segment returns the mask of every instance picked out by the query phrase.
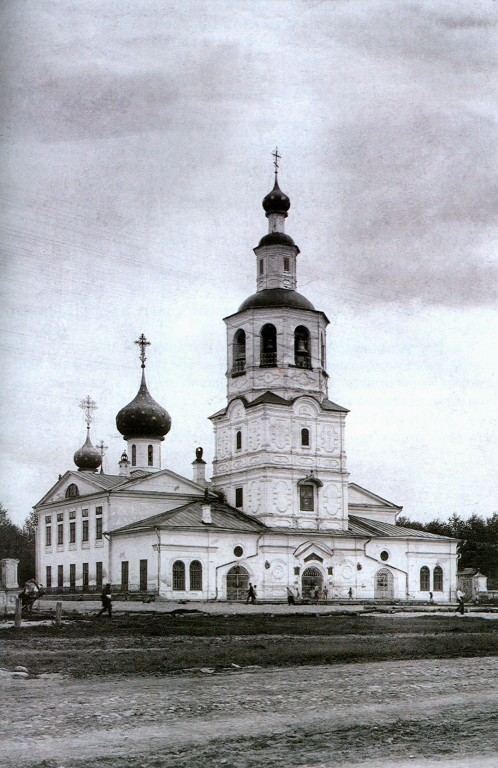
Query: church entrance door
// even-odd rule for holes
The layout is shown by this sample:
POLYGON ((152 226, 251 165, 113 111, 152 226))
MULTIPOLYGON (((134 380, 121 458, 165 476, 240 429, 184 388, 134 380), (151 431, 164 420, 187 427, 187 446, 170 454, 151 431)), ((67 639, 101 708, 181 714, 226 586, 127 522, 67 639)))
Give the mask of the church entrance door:
POLYGON ((317 586, 318 588, 318 594, 321 595, 323 586, 323 577, 321 571, 315 567, 310 567, 305 569, 302 575, 302 597, 312 599, 314 596, 314 591, 317 586))
POLYGON ((392 599, 394 596, 393 574, 386 569, 379 570, 375 577, 375 588, 374 595, 375 599, 392 599))
POLYGON ((228 572, 226 577, 227 595, 227 600, 239 601, 247 598, 247 593, 249 586, 249 573, 243 566, 233 566, 228 572))

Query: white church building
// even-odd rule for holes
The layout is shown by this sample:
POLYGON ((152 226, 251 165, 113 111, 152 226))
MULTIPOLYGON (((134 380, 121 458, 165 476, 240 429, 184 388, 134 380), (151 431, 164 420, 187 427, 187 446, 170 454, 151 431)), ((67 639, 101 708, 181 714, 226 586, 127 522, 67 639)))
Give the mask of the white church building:
POLYGON ((326 352, 327 316, 296 290, 299 249, 284 228, 291 200, 279 189, 276 167, 274 187, 262 202, 270 227, 255 249, 256 292, 243 302, 237 312, 225 318, 227 330, 227 404, 212 416, 215 442, 212 480, 206 480, 202 448, 197 449, 191 480, 161 466, 161 443, 171 427, 170 415, 150 396, 145 379, 145 350, 149 343, 142 334, 139 340, 142 380, 136 398, 118 412, 115 424, 127 443, 115 475, 98 472, 103 457, 90 441, 91 401, 86 400, 88 433, 86 443, 74 455, 76 470, 68 470, 35 506, 38 516, 37 541, 37 579, 53 592, 92 592, 109 582, 116 593, 151 593, 168 600, 245 600, 249 583, 256 584, 259 599, 285 599, 289 587, 305 599, 317 588, 320 595, 330 598, 423 600, 449 601, 456 594, 457 540, 395 525, 402 508, 349 480, 345 449, 345 423, 348 410, 329 400, 326 352))

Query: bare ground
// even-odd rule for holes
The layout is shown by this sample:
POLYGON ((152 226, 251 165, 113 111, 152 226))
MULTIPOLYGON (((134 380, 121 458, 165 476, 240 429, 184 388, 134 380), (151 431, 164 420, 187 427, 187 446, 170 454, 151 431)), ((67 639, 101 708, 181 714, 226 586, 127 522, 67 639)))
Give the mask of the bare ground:
POLYGON ((168 618, 128 616, 112 622, 76 620, 58 630, 51 626, 3 632, 3 668, 25 663, 31 675, 24 679, 0 678, 2 704, 1 765, 7 768, 176 768, 227 766, 231 768, 336 768, 404 768, 409 765, 427 768, 494 768, 498 760, 496 709, 497 692, 496 621, 466 617, 362 617, 306 617, 306 621, 284 618, 179 616, 168 618), (482 657, 471 658, 472 645, 482 657))

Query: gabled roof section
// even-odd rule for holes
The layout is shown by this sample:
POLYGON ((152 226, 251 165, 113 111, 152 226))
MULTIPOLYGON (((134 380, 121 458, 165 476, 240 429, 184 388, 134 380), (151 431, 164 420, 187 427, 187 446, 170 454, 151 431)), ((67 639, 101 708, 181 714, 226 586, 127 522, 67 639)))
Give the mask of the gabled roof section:
POLYGON ((89 472, 81 472, 69 470, 65 472, 35 506, 36 508, 45 504, 65 500, 65 492, 69 484, 73 483, 78 487, 79 495, 67 500, 74 501, 81 498, 114 488, 127 478, 115 475, 104 475, 99 473, 89 472))
POLYGON ((220 501, 212 500, 206 501, 198 500, 173 509, 110 531, 111 535, 126 533, 151 531, 156 528, 169 529, 183 529, 187 528, 250 532, 261 533, 268 529, 264 524, 229 505, 220 501), (202 507, 206 504, 210 505, 212 523, 207 524, 202 522, 202 507))
POLYGON ((353 534, 370 538, 404 538, 446 541, 456 541, 455 538, 438 535, 423 531, 398 526, 383 522, 350 515, 349 517, 348 530, 353 534))
POLYGON ((349 413, 349 409, 347 409, 327 399, 325 399, 321 402, 321 406, 323 410, 335 411, 338 412, 349 413))
POLYGON ((246 408, 254 406, 261 404, 265 404, 290 405, 292 401, 287 400, 276 394, 270 391, 266 391, 266 392, 257 397, 256 399, 250 402, 245 401, 244 404, 246 408))
POLYGON ((403 509, 399 506, 354 483, 349 483, 348 487, 349 491, 348 497, 348 507, 362 506, 366 506, 370 507, 375 506, 392 509, 398 511, 403 509))
POLYGON ((122 482, 113 489, 117 492, 126 491, 136 492, 177 493, 189 495, 203 495, 205 490, 204 486, 200 486, 193 481, 178 474, 168 469, 165 469, 153 472, 140 471, 134 472, 128 477, 123 477, 119 478, 122 482))

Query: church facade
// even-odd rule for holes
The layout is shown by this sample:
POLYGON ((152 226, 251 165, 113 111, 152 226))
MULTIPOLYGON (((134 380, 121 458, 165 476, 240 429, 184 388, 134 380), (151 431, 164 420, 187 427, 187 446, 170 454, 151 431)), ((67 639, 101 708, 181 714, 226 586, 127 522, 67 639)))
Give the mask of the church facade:
POLYGON ((215 441, 212 479, 207 482, 202 449, 197 449, 191 480, 161 467, 161 443, 171 427, 171 416, 150 396, 145 379, 146 338, 139 338, 142 378, 137 396, 117 414, 116 425, 127 444, 115 475, 98 472, 103 457, 90 441, 91 401, 87 400, 87 440, 74 457, 77 469, 67 471, 37 505, 37 577, 50 591, 91 591, 111 582, 113 591, 151 593, 170 600, 245 600, 249 583, 256 585, 259 599, 283 599, 291 592, 302 597, 411 600, 418 599, 450 600, 456 592, 457 540, 396 526, 400 507, 349 481, 345 448, 345 426, 347 409, 329 400, 326 352, 327 316, 296 290, 299 248, 284 230, 291 201, 279 188, 276 168, 274 187, 262 202, 269 228, 255 249, 256 292, 243 302, 237 312, 225 318, 227 333, 227 400, 224 407, 211 416, 215 441))

